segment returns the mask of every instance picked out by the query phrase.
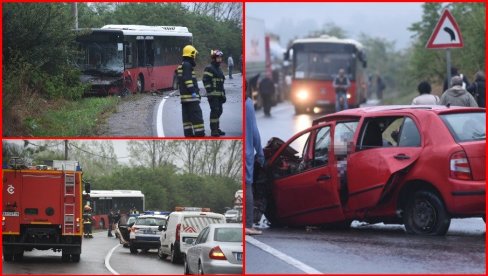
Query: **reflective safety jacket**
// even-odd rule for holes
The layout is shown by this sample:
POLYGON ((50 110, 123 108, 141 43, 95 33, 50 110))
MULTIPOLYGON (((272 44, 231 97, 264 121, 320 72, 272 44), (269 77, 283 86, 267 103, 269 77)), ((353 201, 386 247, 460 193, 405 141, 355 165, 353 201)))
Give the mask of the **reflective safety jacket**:
POLYGON ((203 83, 207 93, 207 97, 220 97, 225 96, 224 83, 225 77, 222 71, 219 66, 217 66, 213 63, 209 64, 204 70, 203 79, 203 83))
POLYGON ((179 87, 181 103, 196 102, 200 102, 200 96, 196 76, 194 72, 192 64, 188 60, 184 59, 181 65, 178 66, 177 71, 177 75, 179 87), (193 93, 195 93, 195 97, 192 96, 193 93))

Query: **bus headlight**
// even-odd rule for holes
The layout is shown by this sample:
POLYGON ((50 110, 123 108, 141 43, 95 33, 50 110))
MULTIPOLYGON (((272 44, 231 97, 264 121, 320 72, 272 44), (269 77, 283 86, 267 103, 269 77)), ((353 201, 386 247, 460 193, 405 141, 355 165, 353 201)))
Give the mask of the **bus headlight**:
POLYGON ((349 93, 347 93, 347 99, 350 99, 351 98, 351 94, 349 93))
POLYGON ((303 101, 304 100, 308 99, 309 95, 308 91, 304 90, 300 90, 299 92, 298 90, 297 97, 298 99, 303 101))

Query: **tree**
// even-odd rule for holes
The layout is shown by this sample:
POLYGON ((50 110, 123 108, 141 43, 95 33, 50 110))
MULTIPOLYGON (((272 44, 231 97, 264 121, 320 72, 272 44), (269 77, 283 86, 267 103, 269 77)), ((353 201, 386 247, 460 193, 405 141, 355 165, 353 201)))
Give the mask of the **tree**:
POLYGON ((174 157, 175 153, 175 147, 176 145, 174 141, 151 140, 147 140, 141 141, 132 140, 128 142, 128 149, 131 157, 130 162, 134 165, 150 167, 154 169, 161 166, 172 162, 172 158, 174 157))

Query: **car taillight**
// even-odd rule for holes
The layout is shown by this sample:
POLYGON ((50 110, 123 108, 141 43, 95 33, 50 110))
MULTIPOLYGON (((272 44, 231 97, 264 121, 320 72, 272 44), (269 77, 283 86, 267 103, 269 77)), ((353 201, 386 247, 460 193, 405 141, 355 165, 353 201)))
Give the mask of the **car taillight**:
POLYGON ((179 241, 180 241, 180 232, 181 224, 177 224, 176 229, 176 239, 174 240, 179 241))
POLYGON ((455 179, 466 180, 472 180, 472 178, 470 166, 465 152, 464 151, 460 151, 451 155, 450 160, 450 177, 455 179))
POLYGON ((222 260, 226 260, 226 258, 223 252, 222 251, 219 246, 215 246, 217 247, 212 248, 209 253, 209 258, 211 259, 222 260))

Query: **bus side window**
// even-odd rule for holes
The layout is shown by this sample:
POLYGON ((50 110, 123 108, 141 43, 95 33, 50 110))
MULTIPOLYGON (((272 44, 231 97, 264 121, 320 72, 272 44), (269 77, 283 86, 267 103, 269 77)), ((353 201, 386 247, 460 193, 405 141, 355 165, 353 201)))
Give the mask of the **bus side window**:
POLYGON ((133 60, 132 47, 132 43, 130 42, 126 42, 125 47, 125 64, 126 68, 132 68, 133 66, 133 60))
POLYGON ((146 66, 153 66, 154 64, 154 58, 153 41, 151 40, 146 40, 145 47, 146 45, 146 66))

